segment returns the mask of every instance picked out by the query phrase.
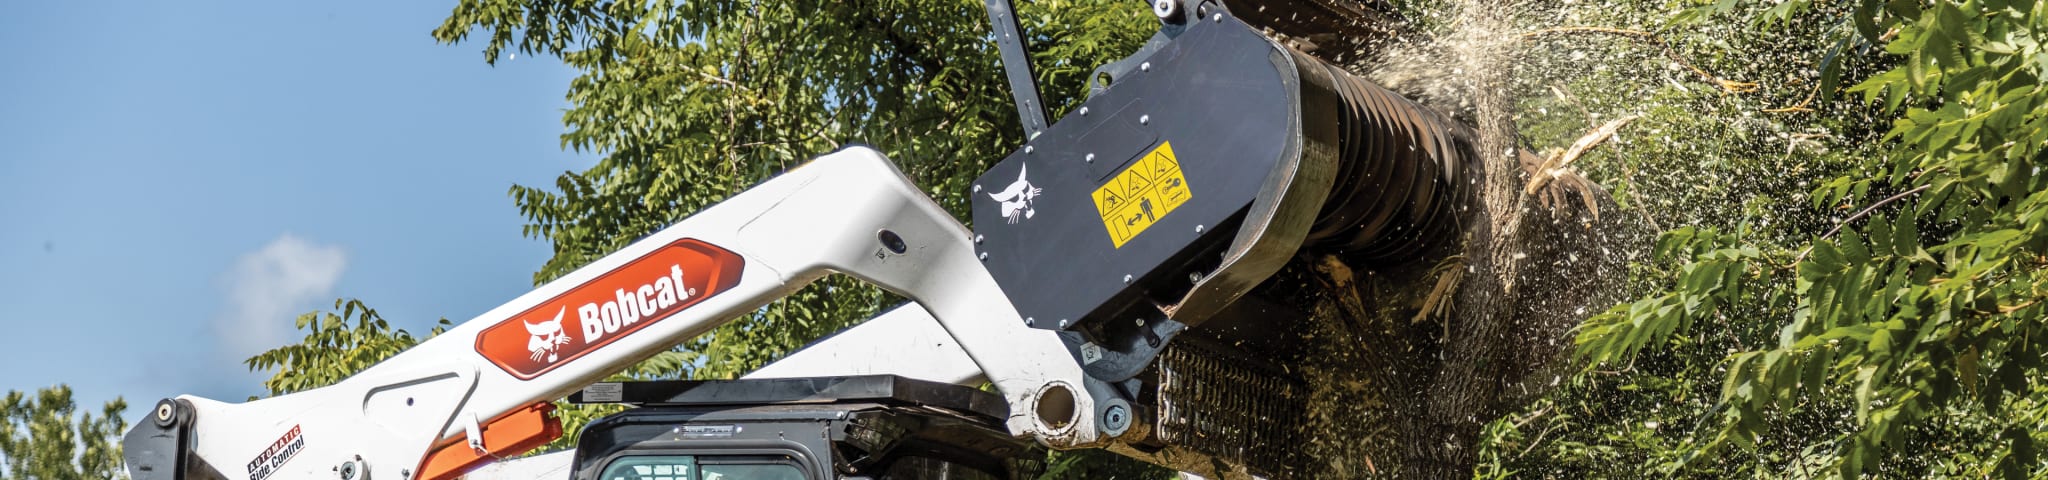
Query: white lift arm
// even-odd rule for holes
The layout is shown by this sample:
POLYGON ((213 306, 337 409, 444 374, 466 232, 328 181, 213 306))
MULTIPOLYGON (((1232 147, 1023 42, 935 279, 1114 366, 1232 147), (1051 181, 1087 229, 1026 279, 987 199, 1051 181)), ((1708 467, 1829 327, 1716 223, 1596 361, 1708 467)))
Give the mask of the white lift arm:
POLYGON ((331 387, 236 404, 189 396, 161 402, 152 416, 129 434, 127 456, 136 480, 220 478, 242 480, 333 478, 390 480, 446 479, 491 458, 518 454, 559 436, 561 427, 548 416, 549 402, 758 308, 836 270, 910 297, 924 307, 973 363, 941 370, 984 373, 1010 404, 1009 432, 1058 448, 1087 447, 1108 440, 1097 425, 1097 400, 1123 403, 1105 388, 1088 384, 1081 367, 1053 332, 1028 328, 976 256, 968 230, 913 186, 885 157, 870 148, 851 147, 822 157, 701 212, 479 316, 331 387))
POLYGON ((744 375, 744 379, 789 378, 836 376, 893 375, 929 381, 975 386, 987 380, 974 362, 947 331, 919 304, 912 302, 894 308, 810 345, 744 375))

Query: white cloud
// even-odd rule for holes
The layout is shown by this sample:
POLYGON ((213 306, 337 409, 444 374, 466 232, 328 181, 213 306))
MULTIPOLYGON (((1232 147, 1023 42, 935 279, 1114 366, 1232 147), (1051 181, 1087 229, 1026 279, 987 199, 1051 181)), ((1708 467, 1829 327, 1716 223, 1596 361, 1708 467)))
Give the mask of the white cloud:
POLYGON ((225 277, 226 311, 215 320, 215 332, 222 344, 235 355, 245 356, 282 345, 290 339, 294 320, 299 313, 321 306, 315 302, 329 300, 331 291, 348 264, 346 256, 339 246, 317 244, 286 233, 257 250, 241 255, 225 277))

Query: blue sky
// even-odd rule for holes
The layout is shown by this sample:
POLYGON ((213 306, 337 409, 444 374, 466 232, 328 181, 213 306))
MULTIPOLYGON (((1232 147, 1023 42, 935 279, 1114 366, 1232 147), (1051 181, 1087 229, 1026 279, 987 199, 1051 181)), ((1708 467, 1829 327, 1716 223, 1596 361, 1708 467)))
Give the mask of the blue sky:
POLYGON ((505 190, 512 184, 549 185, 562 171, 585 169, 596 159, 559 149, 564 92, 575 72, 551 58, 518 58, 484 65, 478 44, 441 45, 428 35, 455 4, 449 0, 352 2, 19 2, 0 15, 0 339, 0 389, 29 390, 67 382, 89 410, 118 395, 129 399, 131 420, 157 398, 185 392, 231 401, 259 392, 262 375, 247 372, 238 361, 259 349, 291 341, 294 315, 331 306, 335 297, 360 297, 397 325, 421 333, 441 316, 460 322, 531 289, 531 274, 549 254, 545 242, 520 236, 521 220, 505 190))

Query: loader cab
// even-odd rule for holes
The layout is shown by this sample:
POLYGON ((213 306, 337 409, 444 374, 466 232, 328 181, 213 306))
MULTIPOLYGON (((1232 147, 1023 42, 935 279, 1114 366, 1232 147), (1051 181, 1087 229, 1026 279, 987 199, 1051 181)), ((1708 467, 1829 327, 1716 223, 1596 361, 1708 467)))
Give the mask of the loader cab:
POLYGON ((600 383, 570 397, 573 403, 625 403, 635 407, 590 423, 581 434, 572 465, 573 480, 822 480, 863 479, 1004 480, 1034 478, 1043 470, 1044 450, 1036 444, 1011 437, 1001 426, 1008 408, 999 396, 971 388, 884 375, 785 379, 600 383))

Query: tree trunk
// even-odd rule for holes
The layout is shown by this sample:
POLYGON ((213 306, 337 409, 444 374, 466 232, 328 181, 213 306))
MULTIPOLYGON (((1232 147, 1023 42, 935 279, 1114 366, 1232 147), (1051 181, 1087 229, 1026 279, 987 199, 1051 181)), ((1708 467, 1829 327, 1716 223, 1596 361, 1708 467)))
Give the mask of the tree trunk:
MULTIPOLYGON (((1463 252, 1468 273, 1454 297, 1458 312, 1450 318, 1455 333, 1446 339, 1442 362, 1428 390, 1429 402, 1417 428, 1406 431, 1407 459, 1419 478, 1470 478, 1474 461, 1474 450, 1482 423, 1497 416, 1505 350, 1511 340, 1507 334, 1517 320, 1512 313, 1522 245, 1521 220, 1528 200, 1520 195, 1523 177, 1516 161, 1518 147, 1508 80, 1514 65, 1511 45, 1480 38, 1464 38, 1468 48, 1461 63, 1471 84, 1479 153, 1466 163, 1478 185, 1473 213, 1466 221, 1463 252)), ((1510 31, 1505 13, 1509 2, 1460 0, 1465 25, 1461 34, 1498 36, 1510 31)))

